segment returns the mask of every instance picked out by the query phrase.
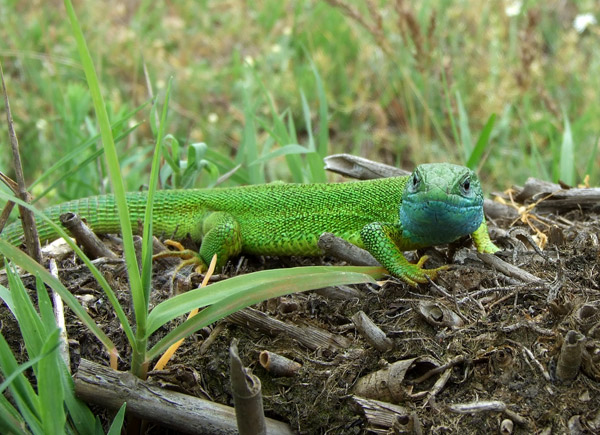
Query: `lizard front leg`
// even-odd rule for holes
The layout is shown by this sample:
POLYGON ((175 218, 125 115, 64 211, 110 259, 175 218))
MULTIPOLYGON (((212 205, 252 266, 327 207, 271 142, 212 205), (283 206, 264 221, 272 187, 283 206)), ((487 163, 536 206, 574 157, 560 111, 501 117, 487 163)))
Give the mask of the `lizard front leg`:
POLYGON ((209 263, 214 255, 217 254, 217 269, 222 267, 227 263, 228 259, 241 253, 242 243, 241 233, 239 224, 231 214, 223 212, 213 212, 205 216, 201 224, 203 237, 199 252, 195 252, 191 250, 181 249, 177 251, 170 251, 157 254, 154 258, 173 256, 179 257, 184 260, 178 269, 186 265, 196 265, 196 269, 200 272, 206 271, 209 263))
POLYGON ((482 253, 494 253, 500 250, 491 240, 489 236, 487 225, 485 219, 484 219, 479 227, 476 231, 471 234, 471 236, 478 251, 482 253))
POLYGON ((422 267, 429 257, 425 255, 415 264, 409 262, 402 253, 402 249, 414 249, 410 242, 404 239, 402 235, 402 228, 400 224, 374 222, 365 226, 361 231, 361 237, 365 247, 392 275, 403 280, 415 288, 418 283, 427 283, 427 277, 434 279, 439 271, 447 269, 449 266, 443 266, 433 269, 425 269, 422 267))

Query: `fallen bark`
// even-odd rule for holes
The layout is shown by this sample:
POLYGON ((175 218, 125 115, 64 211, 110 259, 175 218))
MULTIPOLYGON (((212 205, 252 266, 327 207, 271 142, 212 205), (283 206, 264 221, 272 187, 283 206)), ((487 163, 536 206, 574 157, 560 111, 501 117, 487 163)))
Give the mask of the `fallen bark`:
POLYGON ((114 259, 118 258, 116 254, 109 249, 99 238, 81 219, 77 214, 69 212, 70 213, 65 213, 60 216, 60 223, 66 228, 82 247, 84 251, 91 259, 95 259, 103 257, 114 259))
POLYGON ((238 432, 242 435, 262 435, 266 434, 266 423, 264 415, 262 396, 261 383, 259 378, 251 373, 249 369, 245 368, 238 353, 237 339, 233 339, 229 349, 230 357, 230 378, 234 402, 234 407, 236 416, 238 432))
MULTIPOLYGON (((116 411, 125 401, 127 404, 126 411, 131 415, 142 419, 156 422, 184 433, 233 435, 238 433, 234 409, 230 407, 180 393, 163 389, 140 379, 127 372, 120 372, 90 361, 82 359, 78 370, 74 378, 76 395, 82 400, 116 411)), ((267 434, 292 434, 291 430, 287 424, 266 418, 267 434)))
POLYGON ((269 335, 275 335, 282 333, 290 337, 309 349, 314 350, 321 348, 336 350, 344 349, 350 346, 351 342, 348 338, 338 335, 333 334, 328 331, 312 326, 299 326, 283 322, 255 309, 247 308, 234 313, 227 317, 227 320, 238 325, 258 330, 269 335))

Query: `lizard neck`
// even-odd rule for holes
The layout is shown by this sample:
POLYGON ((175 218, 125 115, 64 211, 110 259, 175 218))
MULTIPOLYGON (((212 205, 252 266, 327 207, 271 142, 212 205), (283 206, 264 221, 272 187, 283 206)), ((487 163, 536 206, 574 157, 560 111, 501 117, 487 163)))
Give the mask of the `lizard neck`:
POLYGON ((461 237, 472 233, 480 226, 483 219, 483 210, 481 205, 460 205, 445 201, 439 201, 413 202, 409 200, 402 203, 399 215, 404 237, 409 240, 417 246, 427 246, 451 243, 461 237))

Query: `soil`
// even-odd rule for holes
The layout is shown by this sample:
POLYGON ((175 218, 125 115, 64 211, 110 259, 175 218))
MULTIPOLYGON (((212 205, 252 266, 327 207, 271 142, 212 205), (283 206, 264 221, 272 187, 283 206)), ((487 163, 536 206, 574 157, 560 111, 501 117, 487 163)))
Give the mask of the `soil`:
MULTIPOLYGON (((253 307, 288 324, 316 326, 348 340, 346 348, 308 349, 283 334, 272 335, 223 320, 217 334, 211 334, 216 325, 200 330, 187 339, 164 371, 149 377, 160 385, 233 406, 229 378, 229 345, 237 337, 241 359, 261 381, 266 416, 289 423, 294 432, 309 434, 412 433, 598 433, 600 429, 600 333, 599 220, 595 213, 574 212, 538 227, 552 236, 542 251, 536 252, 525 238, 491 229, 503 251, 495 255, 540 279, 527 283, 494 270, 479 260, 468 238, 448 247, 427 250, 429 267, 448 263, 452 269, 441 273, 435 283, 413 288, 393 279, 374 285, 356 286, 362 296, 338 299, 313 291, 267 301, 253 307), (400 404, 387 427, 364 416, 368 408, 356 396, 355 387, 361 377, 390 368, 395 362, 415 358, 393 386, 388 377, 367 392, 376 400, 400 404), (573 380, 559 378, 556 368, 567 331, 581 340, 582 363, 573 380), (391 339, 391 348, 381 351, 371 346, 357 330, 351 318, 361 310, 391 339), (301 363, 301 368, 291 377, 275 377, 258 363, 258 354, 265 349, 301 363), (200 347, 210 335, 213 342, 208 346, 200 347), (467 406, 463 414, 457 405, 467 406)), ((119 369, 126 370, 130 353, 123 333, 101 289, 83 265, 70 253, 58 263, 62 280, 119 347, 119 369)), ((151 306, 170 297, 175 292, 198 286, 201 277, 184 268, 173 281, 174 262, 160 259, 155 265, 151 306)), ((69 311, 67 317, 73 373, 81 357, 107 365, 108 354, 96 340, 69 311)), ((242 257, 229 264, 217 278, 222 279, 259 270, 313 264, 341 264, 334 259, 242 257)), ((123 264, 108 261, 101 268, 125 307, 130 305, 123 264)), ((17 354, 26 359, 17 326, 4 305, 0 311, 3 333, 17 354)), ((152 424, 149 433, 176 433, 152 424)), ((34 289, 34 278, 23 276, 28 288, 34 289)), ((156 332, 155 341, 166 333, 166 327, 156 332)), ((521 223, 521 228, 534 235, 529 227, 521 223)), ((512 223, 498 223, 507 230, 512 223)))

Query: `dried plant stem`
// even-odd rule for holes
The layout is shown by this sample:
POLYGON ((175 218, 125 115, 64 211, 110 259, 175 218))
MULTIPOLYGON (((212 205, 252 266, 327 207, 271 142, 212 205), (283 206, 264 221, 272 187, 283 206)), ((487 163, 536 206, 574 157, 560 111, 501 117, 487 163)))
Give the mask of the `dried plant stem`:
MULTIPOLYGON (((17 181, 17 188, 16 195, 22 200, 26 202, 30 202, 30 197, 25 184, 20 155, 18 140, 14 129, 14 125, 12 116, 1 63, 0 64, 0 75, 4 97, 7 121, 9 134, 13 157, 13 164, 17 181)), ((24 207, 19 206, 20 214, 22 218, 25 240, 29 251, 29 255, 41 264, 42 256, 40 243, 33 213, 24 207)))
POLYGON ((348 4, 340 0, 324 0, 333 7, 337 8, 344 14, 360 25, 372 35, 377 45, 387 54, 392 54, 392 50, 384 34, 382 21, 383 21, 381 16, 372 0, 367 1, 367 5, 370 14, 374 21, 374 23, 370 23, 362 16, 360 12, 348 4))

